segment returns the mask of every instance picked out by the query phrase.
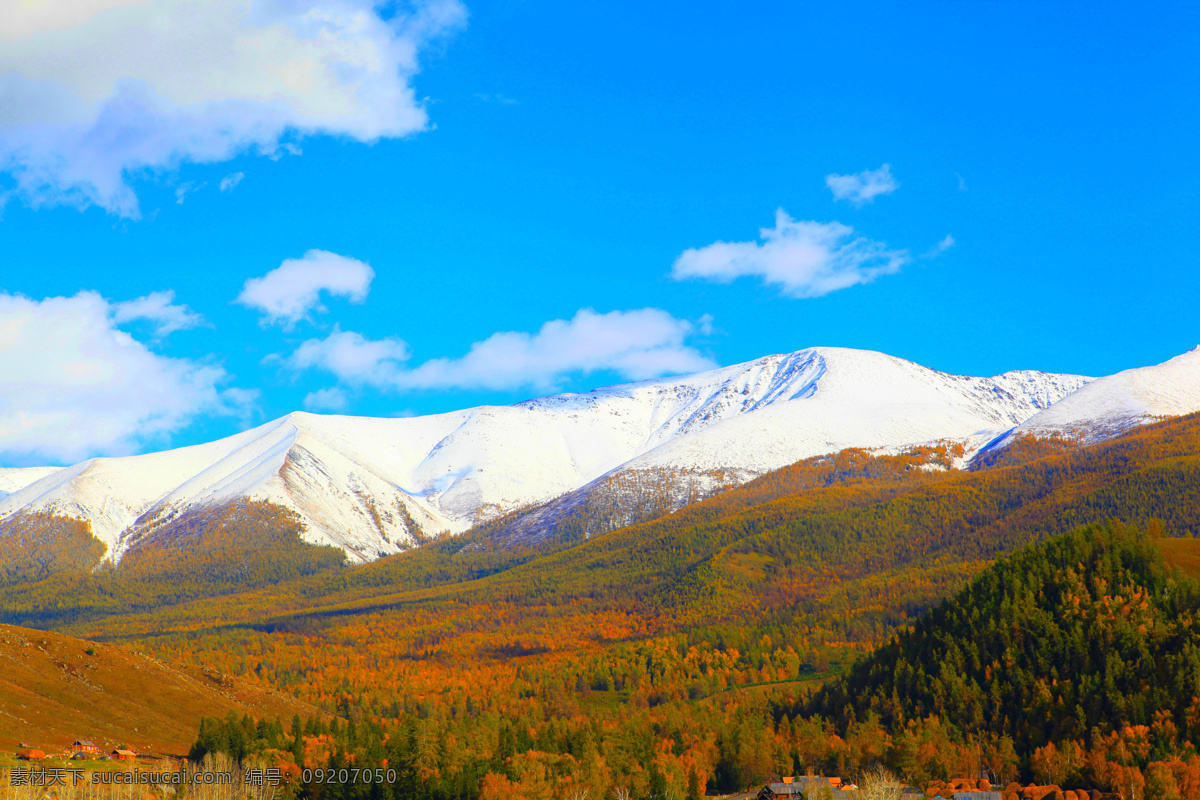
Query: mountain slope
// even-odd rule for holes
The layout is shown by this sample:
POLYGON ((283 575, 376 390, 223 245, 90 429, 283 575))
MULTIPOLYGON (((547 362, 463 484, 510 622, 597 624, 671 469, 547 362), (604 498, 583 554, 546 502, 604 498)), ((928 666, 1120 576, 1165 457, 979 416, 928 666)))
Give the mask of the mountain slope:
POLYGON ((1132 369, 1098 379, 1021 423, 1004 441, 1026 434, 1045 436, 1059 434, 1089 442, 1110 438, 1134 427, 1159 418, 1182 415, 1200 411, 1200 345, 1187 352, 1158 365, 1132 369))
MULTIPOLYGON (((779 741, 793 749, 762 769, 787 774, 811 764, 844 775, 857 769, 846 753, 879 742, 876 719, 864 714, 836 735, 820 721, 780 715, 817 679, 837 670, 846 657, 881 642, 983 570, 989 560, 1026 544, 1094 520, 1162 518, 1170 533, 1200 532, 1200 415, 1140 427, 1118 439, 978 471, 923 469, 928 460, 852 451, 787 467, 654 522, 574 544, 496 553, 477 531, 368 564, 171 605, 98 607, 90 614, 63 613, 79 594, 12 587, 0 603, 5 618, 139 644, 171 658, 190 658, 234 674, 254 674, 330 712, 383 720, 394 741, 409 741, 405 726, 419 719, 429 743, 453 739, 462 752, 497 752, 504 725, 526 732, 514 752, 544 751, 546 759, 574 771, 580 743, 591 735, 613 774, 630 777, 659 755, 681 754, 704 775, 742 775, 718 781, 726 792, 743 786, 742 753, 774 754, 779 741)), ((978 764, 977 740, 957 737, 957 716, 917 719, 861 758, 921 753, 920 768, 941 779, 962 774, 957 763, 978 764)), ((1043 687, 1053 695, 1069 677, 1063 672, 1025 696, 1022 708, 1054 712, 1040 700, 1043 687)), ((140 551, 133 549, 104 588, 110 600, 140 551)), ((472 779, 508 764, 503 754, 491 766, 442 773, 472 779)), ((939 678, 967 674, 948 659, 935 657, 939 678)), ((1108 591, 1118 613, 1127 594, 1115 586, 1108 591)), ((1038 648, 1013 653, 1037 667, 1038 648)), ((987 620, 965 622, 971 642, 987 620)), ((1160 632, 1151 628, 1142 640, 1158 646, 1160 632)), ((516 788, 498 796, 540 796, 516 788)), ((924 455, 944 464, 947 451, 924 455)), ((684 784, 687 766, 674 779, 684 784)))
POLYGON ((243 679, 234 679, 211 670, 181 669, 121 647, 90 642, 39 630, 0 625, 0 720, 0 747, 13 750, 21 740, 48 751, 68 748, 76 738, 92 739, 106 751, 126 743, 140 752, 185 754, 202 716, 224 716, 230 712, 268 719, 319 715, 313 707, 243 679))
POLYGON ((833 348, 813 348, 692 375, 541 398, 506 407, 484 407, 402 420, 295 414, 213 443, 129 458, 95 459, 50 473, 0 499, 0 517, 42 511, 87 521, 113 558, 120 558, 131 541, 168 525, 189 510, 245 497, 270 501, 298 512, 311 542, 339 546, 358 562, 400 550, 444 529, 455 533, 503 512, 556 498, 621 469, 727 470, 735 483, 806 457, 853 447, 885 447, 1006 430, 1085 384, 1088 378, 1023 371, 986 379, 949 375, 879 353, 833 348))

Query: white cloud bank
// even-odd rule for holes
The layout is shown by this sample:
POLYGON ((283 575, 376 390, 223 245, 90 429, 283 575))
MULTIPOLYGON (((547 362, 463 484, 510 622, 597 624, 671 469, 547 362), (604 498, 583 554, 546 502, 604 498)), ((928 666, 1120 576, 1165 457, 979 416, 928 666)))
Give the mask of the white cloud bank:
POLYGON ((434 38, 466 21, 466 9, 456 0, 430 0, 385 19, 376 0, 16 0, 0 14, 0 170, 11 174, 17 195, 34 205, 97 205, 122 216, 138 217, 138 201, 128 181, 131 174, 175 169, 181 162, 218 163, 247 150, 275 153, 284 134, 334 134, 366 142, 425 130, 428 116, 409 83, 418 70, 418 53, 434 38))
MULTIPOLYGON (((645 309, 599 313, 589 309, 580 310, 572 319, 546 322, 537 333, 501 332, 474 344, 462 358, 437 358, 409 368, 410 348, 400 339, 369 340, 355 332, 336 329, 326 338, 306 341, 284 362, 295 370, 318 368, 330 372, 346 383, 385 389, 513 389, 528 387, 550 391, 570 376, 609 369, 630 380, 710 369, 717 365, 686 342, 698 329, 697 324, 675 318, 661 309, 645 309)), ((335 396, 311 397, 316 404, 335 396)))
POLYGON ((897 272, 912 259, 906 251, 889 249, 885 244, 860 236, 850 227, 837 222, 795 221, 780 208, 776 213, 775 227, 760 230, 761 242, 716 242, 707 246, 685 250, 674 263, 670 276, 677 280, 696 279, 725 283, 747 276, 759 277, 765 284, 778 286, 785 295, 798 298, 810 298, 871 281, 880 276, 897 272))
POLYGON ((179 430, 201 414, 242 414, 255 394, 241 389, 220 389, 228 376, 219 366, 157 354, 116 326, 118 320, 151 319, 163 329, 193 324, 196 318, 185 307, 172 305, 169 291, 114 306, 95 292, 37 300, 0 292, 0 452, 9 457, 46 459, 70 463, 98 453, 118 455, 137 451, 141 444, 179 430))
POLYGON ((259 310, 264 316, 263 321, 291 326, 311 312, 324 310, 320 303, 320 292, 348 298, 353 304, 365 302, 375 273, 369 265, 359 260, 327 251, 314 249, 306 252, 301 259, 285 259, 280 266, 261 277, 248 279, 236 300, 240 304, 259 310))
POLYGON ((848 175, 831 174, 826 176, 825 182, 832 192, 836 200, 847 200, 859 206, 873 201, 875 197, 892 193, 900 186, 891 173, 890 165, 885 163, 877 170, 867 170, 859 173, 848 175))

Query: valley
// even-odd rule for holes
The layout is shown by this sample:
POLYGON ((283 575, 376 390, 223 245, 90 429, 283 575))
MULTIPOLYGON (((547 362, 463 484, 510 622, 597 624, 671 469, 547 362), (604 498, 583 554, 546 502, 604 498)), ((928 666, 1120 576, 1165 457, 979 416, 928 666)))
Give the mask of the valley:
MULTIPOLYGON (((441 533, 398 552, 357 563, 350 550, 315 543, 302 510, 250 495, 189 509, 126 536, 115 564, 85 521, 65 515, 63 504, 10 516, 1 530, 11 543, 0 611, 4 623, 49 630, 281 693, 307 713, 258 708, 252 716, 279 720, 288 734, 270 740, 239 734, 248 754, 311 768, 354 763, 402 765, 396 798, 606 796, 619 789, 638 795, 730 792, 808 770, 853 777, 881 763, 917 782, 955 777, 983 756, 997 775, 1041 780, 1049 774, 1038 759, 1065 742, 1095 767, 1070 767, 1072 780, 1111 788, 1132 776, 1187 783, 1189 699, 1148 695, 1113 718, 1098 712, 1073 728, 1051 709, 1013 729, 964 716, 952 686, 932 683, 941 701, 918 700, 919 680, 884 690, 854 682, 899 637, 935 624, 928 613, 950 598, 961 604, 1008 559, 1037 559, 1068 542, 1080 552, 1111 547, 1157 564, 1122 589, 1110 577, 1087 579, 1093 610, 1149 590, 1173 619, 1191 614, 1192 588, 1168 599, 1164 575, 1191 587, 1200 552, 1200 414, 1159 415, 1162 398, 1140 398, 1127 378, 1093 380, 1078 391, 1114 394, 1128 424, 1090 426, 1088 417, 1055 427, 951 436, 837 449, 754 474, 724 472, 718 460, 649 474, 626 467, 546 501, 516 506, 459 533, 441 533), (1119 764, 1122 735, 1169 720, 1177 731, 1119 764), (672 486, 690 486, 689 503, 673 499, 672 486)), ((196 745, 216 751, 235 730, 218 702, 196 745)), ((962 655, 917 655, 910 671, 931 676, 962 655)), ((1038 692, 1037 664, 1029 662, 1027 684, 980 684, 985 692, 1038 692)), ((673 439, 686 452, 730 420, 673 439)), ((1154 640, 1172 653, 1191 628, 1154 640)), ((1027 619, 1049 594, 1030 588, 1027 619)), ((1191 680, 1183 661, 1159 679, 1191 680)), ((1192 391, 1177 385, 1170 403, 1192 391)))

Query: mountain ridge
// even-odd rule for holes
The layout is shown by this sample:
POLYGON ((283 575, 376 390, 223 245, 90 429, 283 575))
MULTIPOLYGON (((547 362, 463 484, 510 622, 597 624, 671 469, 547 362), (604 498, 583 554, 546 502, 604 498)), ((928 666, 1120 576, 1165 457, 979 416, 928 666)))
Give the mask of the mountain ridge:
MULTIPOLYGON (((48 473, 0 497, 0 521, 22 513, 44 511, 87 521, 116 561, 136 535, 165 525, 190 509, 245 497, 270 501, 297 511, 305 524, 307 541, 341 547, 352 561, 365 561, 412 546, 433 533, 461 531, 500 514, 550 501, 625 469, 727 470, 741 481, 803 458, 853 447, 893 447, 941 439, 992 439, 1087 384, 1089 377, 1014 370, 991 378, 950 375, 878 352, 819 346, 693 374, 531 399, 509 406, 484 406, 422 417, 378 418, 293 413, 238 434, 208 443, 138 456, 92 459, 48 473)), ((0 470, 0 480, 18 483, 11 471, 0 470)))

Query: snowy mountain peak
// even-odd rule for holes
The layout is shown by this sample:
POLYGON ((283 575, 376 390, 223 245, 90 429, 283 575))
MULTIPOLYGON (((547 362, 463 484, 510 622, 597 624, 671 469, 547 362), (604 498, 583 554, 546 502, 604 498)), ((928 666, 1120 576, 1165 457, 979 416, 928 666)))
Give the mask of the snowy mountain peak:
POLYGON ((1096 380, 1065 399, 1024 421, 1006 439, 1028 433, 1038 435, 1066 434, 1086 442, 1104 439, 1156 418, 1181 415, 1200 411, 1200 345, 1161 364, 1127 370, 1096 380))
POLYGON ((342 547, 353 560, 369 560, 444 530, 459 531, 498 513, 559 497, 613 472, 626 469, 717 470, 747 478, 806 457, 852 447, 888 447, 940 439, 1000 434, 1087 384, 1087 377, 1020 371, 989 378, 950 375, 877 352, 817 346, 700 373, 533 399, 509 407, 485 406, 423 417, 371 418, 294 413, 225 439, 175 450, 124 458, 93 459, 61 470, 0 472, 0 517, 45 510, 87 520, 115 559, 141 534, 159 529, 190 510, 243 497, 267 500, 295 510, 304 522, 308 540, 342 547))

